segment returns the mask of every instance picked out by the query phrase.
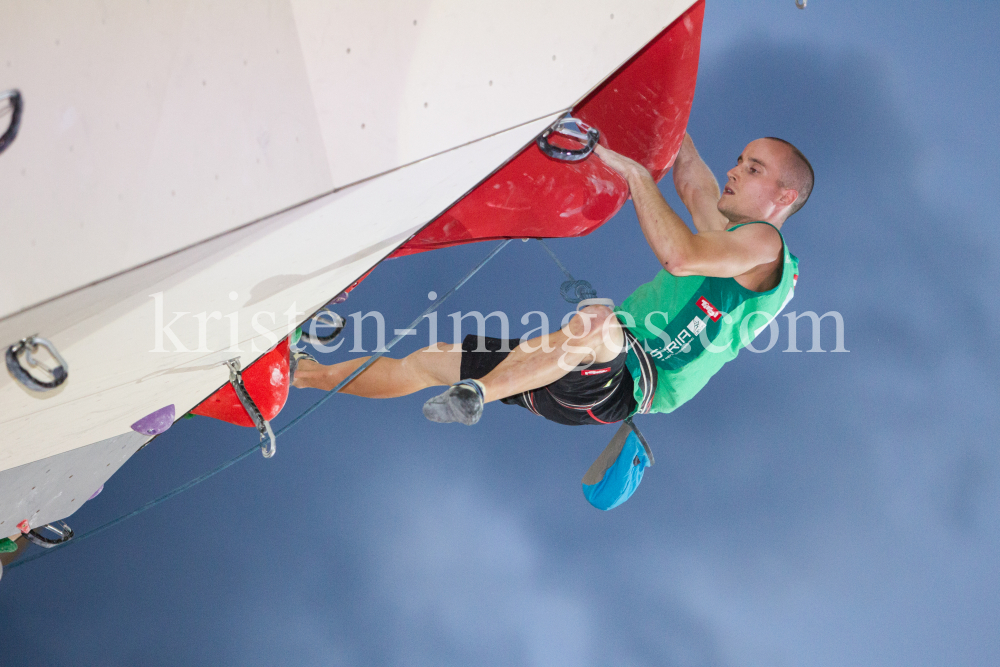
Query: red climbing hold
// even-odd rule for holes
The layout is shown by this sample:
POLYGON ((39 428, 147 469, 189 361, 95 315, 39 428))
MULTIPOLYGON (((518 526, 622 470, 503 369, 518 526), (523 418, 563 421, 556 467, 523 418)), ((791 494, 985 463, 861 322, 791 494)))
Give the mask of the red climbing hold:
MULTIPOLYGON (((242 372, 243 381, 248 393, 266 420, 271 420, 280 412, 286 402, 289 390, 289 351, 287 337, 270 351, 262 356, 242 372)), ((210 417, 241 426, 254 427, 253 423, 238 399, 231 384, 226 384, 193 409, 192 414, 210 417)))
MULTIPOLYGON (((397 257, 470 242, 511 238, 547 238, 585 236, 604 224, 620 209, 630 193, 626 181, 593 155, 579 162, 564 162, 545 156, 533 142, 511 160, 390 255, 397 257)), ((657 181, 669 170, 681 145, 694 97, 700 49, 704 3, 699 1, 570 111, 570 115, 601 131, 601 144, 643 164, 657 181)), ((569 149, 580 149, 581 143, 552 134, 550 142, 569 149)))

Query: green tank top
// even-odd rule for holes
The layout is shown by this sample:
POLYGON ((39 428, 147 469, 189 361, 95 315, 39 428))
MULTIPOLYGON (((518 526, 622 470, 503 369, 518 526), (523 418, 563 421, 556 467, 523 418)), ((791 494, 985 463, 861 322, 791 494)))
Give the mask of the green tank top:
MULTIPOLYGON (((766 292, 755 292, 742 286, 733 278, 695 276, 677 277, 662 269, 652 281, 641 286, 631 294, 617 311, 618 316, 644 347, 657 367, 657 384, 649 412, 670 412, 692 398, 725 363, 735 358, 740 350, 768 325, 792 298, 798 275, 798 259, 789 252, 782 236, 784 264, 781 280, 775 288, 766 292)), ((629 349, 626 364, 634 379, 640 377, 641 367, 634 351, 629 349)), ((642 388, 636 381, 636 403, 643 404, 642 388)), ((740 224, 727 231, 732 231, 744 225, 740 224)), ((771 224, 765 222, 743 224, 771 224)))

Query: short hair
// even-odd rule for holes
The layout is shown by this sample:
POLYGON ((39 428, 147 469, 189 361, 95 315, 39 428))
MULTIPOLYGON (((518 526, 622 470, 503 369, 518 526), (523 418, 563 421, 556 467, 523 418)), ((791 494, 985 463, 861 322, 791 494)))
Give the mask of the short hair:
POLYGON ((776 137, 764 137, 767 139, 779 142, 790 148, 794 159, 790 170, 783 172, 780 185, 794 189, 798 192, 798 197, 791 209, 789 217, 802 208, 810 196, 814 183, 814 171, 809 161, 798 148, 786 140, 776 137))

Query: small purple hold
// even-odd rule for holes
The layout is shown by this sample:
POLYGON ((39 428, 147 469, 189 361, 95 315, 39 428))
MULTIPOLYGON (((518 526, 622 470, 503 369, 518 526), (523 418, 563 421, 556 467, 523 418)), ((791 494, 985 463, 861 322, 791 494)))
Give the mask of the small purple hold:
POLYGON ((91 500, 96 497, 103 491, 104 485, 102 484, 88 499, 88 501, 91 500))
POLYGON ((144 435, 158 435, 164 432, 170 428, 175 418, 175 406, 172 404, 151 413, 131 425, 132 430, 144 435))

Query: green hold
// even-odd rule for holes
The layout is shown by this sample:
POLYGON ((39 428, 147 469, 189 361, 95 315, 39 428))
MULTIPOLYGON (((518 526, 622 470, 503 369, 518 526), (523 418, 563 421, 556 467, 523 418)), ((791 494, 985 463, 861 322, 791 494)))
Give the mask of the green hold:
POLYGON ((8 538, 4 538, 0 540, 0 553, 9 553, 16 552, 19 546, 13 541, 8 538))
POLYGON ((297 327, 292 333, 289 337, 290 341, 289 341, 292 346, 297 345, 302 335, 302 327, 297 327))

